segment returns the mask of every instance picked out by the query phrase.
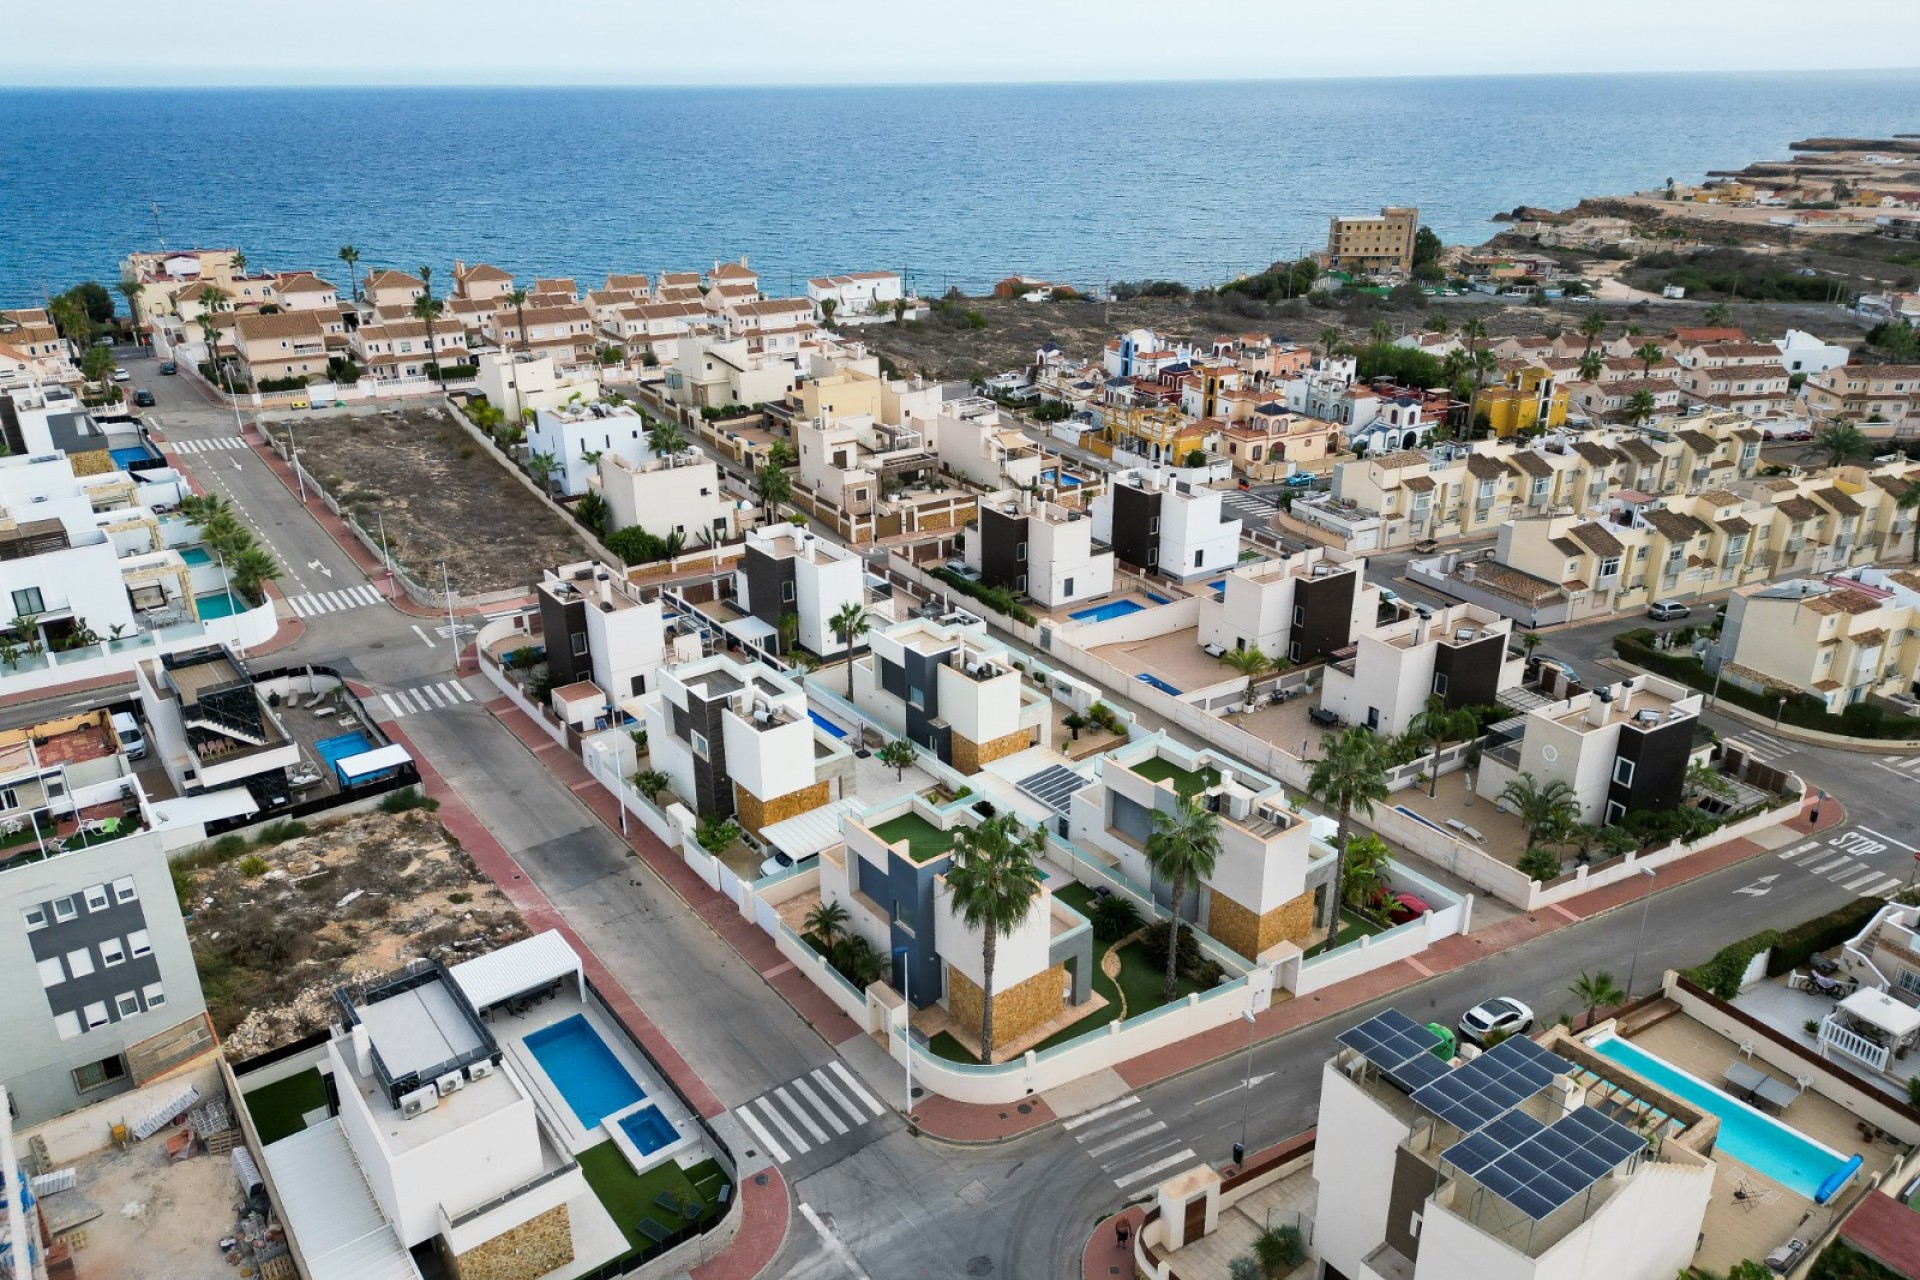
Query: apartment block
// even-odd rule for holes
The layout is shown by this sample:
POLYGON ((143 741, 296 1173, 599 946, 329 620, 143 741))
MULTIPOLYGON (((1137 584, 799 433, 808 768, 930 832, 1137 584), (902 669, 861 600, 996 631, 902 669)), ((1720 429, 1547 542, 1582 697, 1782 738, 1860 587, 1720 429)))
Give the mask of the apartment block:
POLYGON ((1325 261, 1330 269, 1368 273, 1410 272, 1413 264, 1414 245, 1419 223, 1419 210, 1413 207, 1384 207, 1378 217, 1333 217, 1330 222, 1325 261))
POLYGON ((546 569, 536 590, 547 664, 555 689, 591 681, 614 707, 648 692, 655 685, 654 674, 665 662, 699 656, 699 641, 685 636, 669 655, 670 637, 659 600, 647 600, 625 580, 624 572, 589 560, 546 569))
POLYGON ((1859 425, 1871 434, 1909 435, 1920 421, 1920 364, 1896 365, 1853 365, 1834 367, 1809 376, 1803 388, 1807 406, 1816 419, 1845 420, 1859 425))
POLYGON ((1364 579, 1365 559, 1332 549, 1310 547, 1303 552, 1276 559, 1263 559, 1228 571, 1219 591, 1202 596, 1197 634, 1202 646, 1223 649, 1257 648, 1270 657, 1298 664, 1318 661, 1351 644, 1359 633, 1377 624, 1380 607, 1380 589, 1364 579))
MULTIPOLYGON (((776 524, 747 531, 743 558, 733 577, 736 602, 766 627, 768 640, 778 639, 783 616, 796 615, 795 644, 824 659, 846 648, 832 629, 832 619, 847 605, 865 606, 864 564, 858 554, 791 524, 776 524)), ((782 639, 776 652, 786 652, 787 644, 782 639)))
POLYGON ((893 734, 906 738, 964 774, 974 774, 992 762, 1050 742, 1052 709, 1048 695, 1027 687, 1004 646, 974 634, 916 618, 877 630, 868 635, 869 652, 855 659, 851 676, 853 704, 893 734))
POLYGON ((696 409, 732 405, 753 405, 781 399, 794 387, 799 372, 792 353, 782 354, 757 351, 744 338, 692 333, 680 338, 672 364, 666 366, 663 387, 668 400, 696 409))
POLYGON ((630 405, 589 401, 568 402, 535 410, 535 418, 526 428, 526 446, 529 457, 541 455, 553 464, 549 484, 563 496, 576 497, 586 493, 599 461, 610 455, 637 464, 653 458, 647 439, 647 420, 630 405))
POLYGON ((1192 582, 1229 568, 1238 563, 1241 529, 1238 519, 1222 514, 1223 493, 1165 470, 1133 471, 1113 475, 1109 489, 1091 503, 1095 538, 1108 544, 1119 561, 1150 573, 1159 572, 1179 582, 1192 582))
POLYGON ((1094 550, 1094 522, 1087 512, 1035 498, 1031 492, 1008 490, 980 497, 977 518, 962 531, 964 563, 980 574, 980 582, 1029 596, 1045 609, 1057 609, 1110 594, 1114 579, 1114 553, 1094 550))
POLYGON ((638 526, 663 539, 678 535, 689 551, 728 540, 734 532, 736 513, 744 501, 731 498, 723 490, 717 464, 701 451, 689 449, 677 455, 663 457, 651 455, 636 462, 621 452, 603 452, 587 482, 589 490, 598 492, 608 504, 610 530, 638 526))
POLYGON ((832 318, 837 321, 872 315, 890 316, 893 303, 905 297, 902 280, 898 272, 866 271, 810 279, 807 283, 807 298, 813 304, 816 317, 823 322, 828 318, 826 303, 833 303, 832 318))
POLYGON ((1553 369, 1533 361, 1505 361, 1498 368, 1499 379, 1479 388, 1472 402, 1472 414, 1476 422, 1484 418, 1495 437, 1507 437, 1523 431, 1555 428, 1565 424, 1569 402, 1567 390, 1553 369))
POLYGON ((1074 843, 1114 858, 1130 882, 1151 885, 1155 900, 1173 910, 1172 885, 1154 873, 1144 854, 1155 812, 1174 813, 1183 801, 1194 800, 1218 816, 1221 852, 1212 873, 1187 889, 1176 909, 1204 932, 1250 960, 1260 960, 1283 942, 1302 946, 1328 906, 1319 901, 1334 861, 1331 846, 1313 842, 1307 821, 1288 807, 1278 783, 1234 766, 1209 751, 1190 751, 1158 734, 1107 753, 1096 762, 1096 782, 1073 793, 1070 802, 1070 832, 1074 843))
POLYGON ((1751 689, 1790 688, 1819 697, 1832 713, 1872 697, 1912 700, 1920 694, 1920 574, 1907 570, 1860 568, 1819 579, 1794 579, 1738 591, 1730 597, 1722 636, 1707 658, 1724 679, 1751 689))
POLYGON ((1518 653, 1509 650, 1513 621, 1477 604, 1458 604, 1435 612, 1431 618, 1410 617, 1360 633, 1350 651, 1337 651, 1325 668, 1320 705, 1348 724, 1363 725, 1377 733, 1401 735, 1434 695, 1452 707, 1497 705, 1501 692, 1521 684, 1523 661, 1518 653))
POLYGON ((942 467, 983 489, 1023 488, 1038 483, 1045 456, 1039 445, 1018 428, 1003 421, 993 402, 980 396, 942 402, 931 431, 942 467))

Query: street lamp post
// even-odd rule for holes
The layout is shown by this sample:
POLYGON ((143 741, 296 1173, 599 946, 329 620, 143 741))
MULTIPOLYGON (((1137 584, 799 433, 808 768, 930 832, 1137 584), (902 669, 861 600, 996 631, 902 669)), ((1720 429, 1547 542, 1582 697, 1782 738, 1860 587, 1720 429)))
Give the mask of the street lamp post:
POLYGON ((1234 1165, 1239 1166, 1244 1165, 1247 1130, 1251 1101, 1253 1053, 1255 1045, 1256 1016, 1252 1008, 1244 1009, 1241 1016, 1248 1027, 1244 1081, 1245 1094, 1239 1140, 1234 1147, 1234 1165))
POLYGON ((304 476, 298 458, 292 423, 290 419, 286 424, 288 440, 289 457, 295 474, 301 501, 304 505, 308 499, 304 484, 304 476))
POLYGON ((389 583, 390 593, 390 598, 397 596, 397 584, 394 580, 393 567, 384 530, 384 511, 382 507, 376 513, 383 560, 383 567, 389 583))
POLYGON ((454 674, 458 675, 460 663, 460 642, 458 638, 453 599, 451 590, 448 561, 443 557, 438 560, 443 576, 443 594, 446 600, 449 622, 449 641, 453 648, 454 664, 454 674))
POLYGON ((1777 730, 1780 728, 1781 719, 1788 701, 1787 696, 1781 695, 1777 701, 1776 716, 1773 727, 1777 730))
POLYGON ((1631 1000, 1650 910, 1650 905, 1654 890, 1655 868, 1643 867, 1639 870, 1647 879, 1647 885, 1643 900, 1643 912, 1626 986, 1627 997, 1631 1000))
POLYGON ((899 947, 892 950, 889 955, 902 957, 901 971, 902 979, 902 998, 905 1009, 905 1019, 906 1027, 904 1035, 905 1091, 903 1114, 910 1120, 912 1105, 912 1058, 909 948, 899 947))

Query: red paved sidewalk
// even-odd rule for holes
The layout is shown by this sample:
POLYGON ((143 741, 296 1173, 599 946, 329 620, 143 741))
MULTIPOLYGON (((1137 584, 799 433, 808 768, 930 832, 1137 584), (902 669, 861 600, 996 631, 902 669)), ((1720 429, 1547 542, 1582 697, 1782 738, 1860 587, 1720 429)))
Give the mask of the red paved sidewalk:
MULTIPOLYGON (((396 723, 384 725, 389 736, 409 749, 420 772, 425 793, 439 802, 437 816, 479 867, 516 906, 532 930, 558 929, 581 957, 587 975, 605 1001, 702 1116, 710 1120, 727 1109, 647 1016, 492 834, 467 807, 396 723)), ((743 1217, 734 1239, 721 1254, 692 1271, 703 1280, 749 1280, 767 1267, 784 1241, 789 1215, 788 1189, 776 1169, 748 1178, 739 1188, 743 1217)), ((366 686, 348 680, 349 688, 363 700, 372 693, 366 686)))
POLYGON ((1133 1241, 1145 1218, 1145 1205, 1133 1205, 1104 1220, 1094 1228, 1083 1249, 1082 1280, 1110 1280, 1114 1277, 1131 1277, 1135 1275, 1133 1241))

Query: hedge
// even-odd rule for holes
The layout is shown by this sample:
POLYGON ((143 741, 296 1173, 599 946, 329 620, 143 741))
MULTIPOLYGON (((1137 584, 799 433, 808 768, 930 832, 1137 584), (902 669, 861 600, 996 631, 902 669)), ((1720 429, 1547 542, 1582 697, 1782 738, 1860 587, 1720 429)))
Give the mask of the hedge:
POLYGON ((1782 936, 1776 930, 1767 929, 1724 947, 1704 964, 1682 972, 1683 976, 1720 999, 1730 1001, 1738 995, 1742 978, 1754 956, 1771 947, 1779 947, 1782 936))
POLYGON ((1033 625, 1037 620, 1032 613, 1016 601, 1012 593, 1002 587, 989 587, 962 577, 943 567, 932 570, 932 575, 946 584, 980 602, 992 610, 1026 625, 1033 625))
MULTIPOLYGON (((1920 718, 1882 713, 1879 708, 1860 703, 1848 708, 1845 715, 1830 714, 1821 700, 1802 691, 1788 692, 1784 712, 1779 708, 1779 693, 1760 693, 1723 681, 1717 697, 1771 719, 1777 712, 1782 720, 1798 727, 1839 735, 1903 739, 1920 738, 1920 718)), ((1650 642, 1654 632, 1643 628, 1617 634, 1612 642, 1617 655, 1631 663, 1704 692, 1712 692, 1716 680, 1698 659, 1652 648, 1650 642)))
POLYGON ((268 393, 304 389, 308 384, 308 380, 305 376, 296 375, 283 378, 272 378, 260 379, 257 384, 259 392, 268 393))
POLYGON ((1861 898, 1791 928, 1779 935, 1768 964, 1768 976, 1777 976, 1805 966, 1813 955, 1838 945, 1855 936, 1886 902, 1878 898, 1861 898))

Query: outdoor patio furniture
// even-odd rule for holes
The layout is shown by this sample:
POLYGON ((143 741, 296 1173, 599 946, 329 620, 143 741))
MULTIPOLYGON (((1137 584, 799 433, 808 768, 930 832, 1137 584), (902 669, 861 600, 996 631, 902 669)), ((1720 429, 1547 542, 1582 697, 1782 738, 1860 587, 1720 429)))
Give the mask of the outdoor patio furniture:
POLYGON ((1782 1109, 1791 1104, 1800 1094, 1797 1089, 1744 1062, 1734 1061, 1729 1063, 1723 1074, 1730 1086, 1744 1094, 1747 1102, 1757 1101, 1782 1109))
POLYGON ((1477 843, 1483 845, 1487 843, 1486 837, 1475 828, 1471 826, 1465 826, 1464 830, 1467 835, 1477 843))
POLYGON ((672 1236, 669 1231, 651 1218, 647 1217, 641 1219, 635 1226, 635 1230, 657 1245, 665 1242, 672 1236))

